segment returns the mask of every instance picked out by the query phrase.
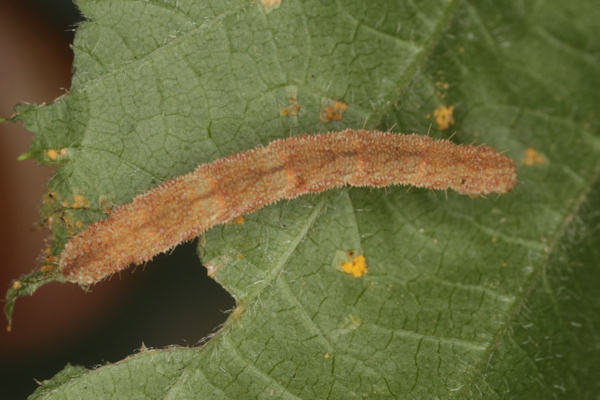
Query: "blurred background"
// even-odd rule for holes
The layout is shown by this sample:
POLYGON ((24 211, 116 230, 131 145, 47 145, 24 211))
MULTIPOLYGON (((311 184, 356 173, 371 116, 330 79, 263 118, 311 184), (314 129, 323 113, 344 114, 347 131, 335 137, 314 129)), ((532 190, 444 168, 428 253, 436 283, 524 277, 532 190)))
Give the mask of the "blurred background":
MULTIPOLYGON (((137 351, 143 344, 150 349, 175 344, 189 346, 197 345, 220 325, 234 306, 234 300, 208 276, 195 255, 195 242, 180 246, 167 256, 162 255, 148 265, 137 267, 94 287, 88 294, 73 284, 49 284, 30 297, 20 299, 16 304, 12 332, 7 333, 4 328, 7 323, 3 313, 0 322, 0 399, 21 399, 31 394, 42 380, 49 379, 68 363, 92 367, 119 360, 137 351)), ((0 0, 0 117, 10 117, 16 103, 50 103, 70 88, 73 53, 70 48, 76 26, 84 19, 70 0, 0 0)), ((2 298, 14 279, 39 267, 41 253, 49 233, 39 224, 39 205, 53 170, 32 160, 17 162, 17 157, 28 150, 33 134, 25 130, 21 124, 0 123, 0 253, 4 258, 0 270, 0 291, 2 298)))

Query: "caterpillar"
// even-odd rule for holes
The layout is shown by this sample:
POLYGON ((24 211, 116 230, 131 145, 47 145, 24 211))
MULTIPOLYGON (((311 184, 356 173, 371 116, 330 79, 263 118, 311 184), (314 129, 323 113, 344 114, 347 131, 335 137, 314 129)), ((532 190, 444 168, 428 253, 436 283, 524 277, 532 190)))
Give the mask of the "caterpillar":
POLYGON ((59 268, 66 281, 87 285, 92 284, 133 264, 143 263, 185 241, 190 240, 217 224, 222 224, 282 199, 292 199, 304 194, 320 192, 345 185, 356 186, 381 187, 392 185, 410 185, 433 189, 452 189, 456 192, 474 197, 491 193, 504 193, 512 190, 517 178, 515 164, 511 159, 488 146, 458 145, 446 140, 436 140, 427 136, 394 134, 387 132, 348 129, 324 134, 310 134, 274 141, 266 146, 242 152, 198 166, 194 171, 167 181, 155 188, 137 196, 131 202, 116 209, 105 219, 92 224, 69 240, 60 255, 59 268))

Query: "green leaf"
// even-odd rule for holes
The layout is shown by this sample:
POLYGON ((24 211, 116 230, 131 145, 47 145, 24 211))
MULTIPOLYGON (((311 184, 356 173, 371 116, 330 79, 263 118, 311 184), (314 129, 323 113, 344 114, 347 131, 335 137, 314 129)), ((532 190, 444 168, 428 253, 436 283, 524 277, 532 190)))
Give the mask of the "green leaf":
POLYGON ((105 216, 105 207, 121 204, 165 180, 192 170, 196 165, 289 135, 360 127, 447 136, 460 143, 485 143, 505 151, 519 163, 519 185, 511 194, 473 200, 459 195, 398 187, 382 190, 349 188, 282 202, 247 216, 245 222, 214 228, 205 234, 199 253, 210 273, 237 299, 237 307, 221 330, 203 347, 147 351, 92 371, 66 370, 41 386, 31 398, 429 398, 595 398, 600 390, 596 367, 600 364, 600 299, 595 294, 600 283, 599 258, 600 148, 598 115, 600 77, 599 10, 594 0, 549 0, 545 2, 432 0, 423 2, 291 0, 275 1, 221 0, 191 1, 79 1, 79 5, 89 20, 79 28, 75 41, 75 74, 70 94, 45 107, 20 107, 18 117, 37 135, 28 155, 44 162, 61 164, 42 208, 56 239, 50 254, 54 256, 80 227, 105 216), (339 270, 340 258, 350 249, 365 255, 370 272, 359 280, 339 270), (440 131, 432 116, 439 106, 454 106, 455 125, 440 131), (322 109, 340 100, 349 106, 340 120, 324 123, 322 109))

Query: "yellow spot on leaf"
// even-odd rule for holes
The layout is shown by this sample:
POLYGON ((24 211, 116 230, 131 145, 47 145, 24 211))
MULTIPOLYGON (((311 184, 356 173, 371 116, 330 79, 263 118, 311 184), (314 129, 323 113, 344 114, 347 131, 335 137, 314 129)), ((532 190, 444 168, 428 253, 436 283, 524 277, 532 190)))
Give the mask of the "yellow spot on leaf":
POLYGON ((83 222, 81 220, 77 220, 75 224, 77 226, 75 227, 81 228, 83 226, 83 222))
POLYGON ((323 123, 327 123, 336 120, 341 120, 345 111, 347 110, 348 106, 345 102, 340 101, 336 101, 329 99, 324 99, 322 103, 320 114, 320 119, 323 123))
POLYGON ((527 148, 525 151, 525 156, 522 161, 525 165, 532 166, 537 164, 541 164, 545 163, 545 158, 541 155, 533 148, 527 148))
POLYGON ((345 273, 353 275, 353 277, 358 278, 368 273, 368 268, 365 257, 362 255, 358 255, 351 261, 347 261, 342 264, 342 268, 345 273))
POLYGON ((50 160, 55 161, 67 155, 68 153, 68 148, 64 148, 59 150, 54 149, 50 149, 46 151, 46 155, 50 160))
POLYGON ((48 149, 46 153, 49 159, 53 160, 57 160, 58 156, 58 152, 54 149, 48 149))
POLYGON ((281 109, 280 114, 283 116, 297 116, 299 112, 300 108, 296 97, 290 97, 289 99, 290 105, 287 107, 281 109))
POLYGON ((239 216, 235 218, 235 222, 236 224, 240 224, 240 225, 245 223, 245 218, 243 216, 239 216))
POLYGON ((13 290, 17 290, 21 288, 22 286, 22 282, 19 280, 17 280, 13 282, 12 287, 13 290))
POLYGON ((84 198, 83 196, 79 195, 74 195, 74 200, 71 207, 76 208, 89 207, 89 201, 84 198))
POLYGON ((497 243, 498 240, 497 237, 492 237, 491 240, 493 243, 497 243))
POLYGON ((325 353, 324 356, 325 359, 329 359, 330 358, 330 354, 329 353, 325 353))
POLYGON ((434 116, 439 129, 444 130, 448 129, 455 122, 453 112, 454 110, 454 106, 448 106, 448 107, 441 105, 434 111, 434 116))

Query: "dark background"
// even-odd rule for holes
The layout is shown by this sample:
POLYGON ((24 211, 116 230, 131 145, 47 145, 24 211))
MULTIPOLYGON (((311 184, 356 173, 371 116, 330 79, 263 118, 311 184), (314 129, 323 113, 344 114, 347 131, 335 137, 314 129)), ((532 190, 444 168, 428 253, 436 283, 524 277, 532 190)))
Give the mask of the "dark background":
MULTIPOLYGON (((68 363, 92 367, 119 360, 137 351, 143 344, 151 349, 175 344, 189 346, 197 345, 221 324, 234 304, 233 299, 217 284, 208 278, 196 255, 195 242, 180 246, 168 255, 161 255, 153 263, 127 270, 120 275, 93 287, 88 294, 73 284, 49 284, 30 297, 20 299, 16 304, 12 333, 5 332, 6 320, 3 315, 0 320, 0 399, 21 399, 32 393, 40 381, 50 378, 68 363)), ((50 103, 70 87, 72 55, 69 45, 73 38, 74 29, 83 18, 70 0, 0 0, 0 117, 10 116, 16 103, 50 103)), ((0 123, 0 254, 2 261, 0 272, 0 294, 8 289, 14 279, 40 266, 40 257, 48 232, 39 225, 39 204, 53 170, 30 160, 17 162, 17 156, 27 151, 33 135, 18 124, 0 123)))

